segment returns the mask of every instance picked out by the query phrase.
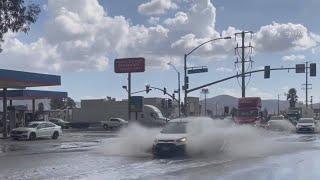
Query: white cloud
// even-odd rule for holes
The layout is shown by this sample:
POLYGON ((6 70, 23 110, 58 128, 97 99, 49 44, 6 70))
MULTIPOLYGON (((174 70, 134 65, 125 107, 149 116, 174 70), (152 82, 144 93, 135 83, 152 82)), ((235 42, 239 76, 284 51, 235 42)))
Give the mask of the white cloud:
POLYGON ((158 15, 163 14, 168 10, 172 9, 176 9, 178 8, 177 4, 174 3, 170 0, 152 0, 150 1, 142 4, 138 6, 138 12, 145 15, 158 15))
POLYGON ((303 55, 290 55, 282 57, 282 60, 285 62, 293 62, 300 61, 298 62, 303 61, 305 60, 305 56, 303 55))
MULTIPOLYGON (((110 17, 97 0, 80 0, 76 4, 71 0, 49 0, 46 11, 48 19, 46 20, 44 36, 30 43, 20 41, 15 34, 6 34, 6 40, 3 44, 4 51, 0 54, 0 58, 9 60, 0 62, 1 67, 45 72, 95 70, 105 70, 108 65, 108 59, 110 55, 121 57, 142 56, 146 58, 148 67, 159 68, 167 68, 166 63, 174 58, 176 65, 181 65, 183 55, 200 44, 210 39, 222 36, 231 36, 240 30, 233 27, 219 33, 215 29, 216 10, 210 0, 201 0, 193 1, 185 11, 176 12, 174 16, 160 22, 160 17, 150 17, 148 21, 150 25, 133 24, 123 16, 110 17)), ((258 50, 262 52, 268 52, 306 49, 314 46, 317 40, 317 35, 308 32, 307 28, 299 24, 283 24, 273 23, 273 24, 261 27, 257 33, 254 42, 258 50)), ((213 43, 208 43, 191 54, 202 60, 222 59, 232 54, 236 43, 232 40, 220 40, 213 43)), ((186 1, 179 1, 179 3, 186 3, 186 1)), ((153 0, 148 3, 156 2, 153 0)))
POLYGON ((294 24, 290 23, 284 24, 274 23, 270 25, 262 26, 255 36, 255 45, 258 51, 265 52, 271 52, 291 50, 304 50, 315 46, 316 42, 310 35, 306 27, 300 24, 294 24))
POLYGON ((178 12, 176 13, 174 18, 169 18, 164 21, 164 25, 165 24, 170 26, 181 25, 188 23, 188 17, 186 13, 179 11, 181 12, 178 12))
POLYGON ((157 25, 159 23, 160 19, 159 17, 154 17, 152 16, 148 19, 148 23, 152 25, 157 25))

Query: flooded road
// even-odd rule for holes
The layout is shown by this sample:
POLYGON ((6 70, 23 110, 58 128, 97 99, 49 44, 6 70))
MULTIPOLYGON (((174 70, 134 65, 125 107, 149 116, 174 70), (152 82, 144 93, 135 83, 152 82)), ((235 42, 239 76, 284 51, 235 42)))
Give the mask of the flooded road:
MULTIPOLYGON (((253 154, 249 150, 247 155, 242 152, 233 156, 228 153, 215 153, 210 155, 167 159, 154 159, 151 154, 147 151, 139 153, 122 153, 129 150, 130 146, 122 146, 124 142, 129 143, 128 139, 124 140, 115 133, 105 132, 71 132, 66 132, 59 140, 51 140, 47 139, 35 141, 15 141, 0 139, 0 179, 228 179, 266 179, 320 179, 320 171, 317 170, 320 166, 319 148, 320 142, 320 136, 317 134, 301 134, 273 133, 269 135, 268 141, 264 142, 267 146, 256 147, 251 147, 256 151, 261 151, 253 154), (278 146, 280 144, 285 144, 285 148, 278 146), (270 148, 266 147, 273 144, 277 144, 270 148), (118 145, 117 142, 123 142, 118 145)), ((142 144, 132 142, 131 146, 135 144, 134 148, 141 147, 142 144)), ((234 152, 239 151, 242 149, 235 149, 227 152, 234 152)), ((229 146, 233 148, 244 148, 241 146, 229 146)), ((136 138, 142 141, 137 134, 136 138)), ((131 151, 136 152, 132 148, 131 151)))

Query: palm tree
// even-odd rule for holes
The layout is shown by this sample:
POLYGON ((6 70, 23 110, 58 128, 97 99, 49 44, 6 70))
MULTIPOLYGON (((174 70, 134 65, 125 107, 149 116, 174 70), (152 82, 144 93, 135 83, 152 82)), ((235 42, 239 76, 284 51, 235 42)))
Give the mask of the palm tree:
POLYGON ((295 106, 298 100, 297 92, 295 88, 290 88, 292 89, 289 89, 287 96, 287 100, 289 100, 290 108, 294 108, 297 106, 295 106))

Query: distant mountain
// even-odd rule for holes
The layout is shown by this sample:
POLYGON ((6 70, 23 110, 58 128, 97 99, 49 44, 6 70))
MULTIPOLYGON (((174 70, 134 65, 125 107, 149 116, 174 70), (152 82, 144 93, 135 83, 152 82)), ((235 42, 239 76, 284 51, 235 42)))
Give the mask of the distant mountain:
MULTIPOLYGON (((229 106, 230 110, 233 107, 237 108, 238 98, 228 95, 220 95, 210 98, 207 99, 207 109, 212 111, 215 116, 216 112, 218 114, 222 114, 224 110, 224 106, 229 106)), ((267 109, 269 113, 277 113, 278 109, 278 100, 274 99, 269 99, 271 100, 262 100, 262 106, 263 110, 265 108, 267 109)), ((287 101, 280 100, 279 103, 280 110, 284 110, 288 108, 289 105, 287 101)), ((204 100, 201 100, 200 103, 202 107, 202 110, 204 110, 204 100)))

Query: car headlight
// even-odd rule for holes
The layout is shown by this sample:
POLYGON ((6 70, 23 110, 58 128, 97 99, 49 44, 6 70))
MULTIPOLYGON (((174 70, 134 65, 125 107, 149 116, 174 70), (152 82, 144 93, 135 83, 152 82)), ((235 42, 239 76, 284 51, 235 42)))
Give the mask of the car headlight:
POLYGON ((178 142, 186 142, 187 140, 185 137, 183 138, 181 138, 176 141, 178 142))

